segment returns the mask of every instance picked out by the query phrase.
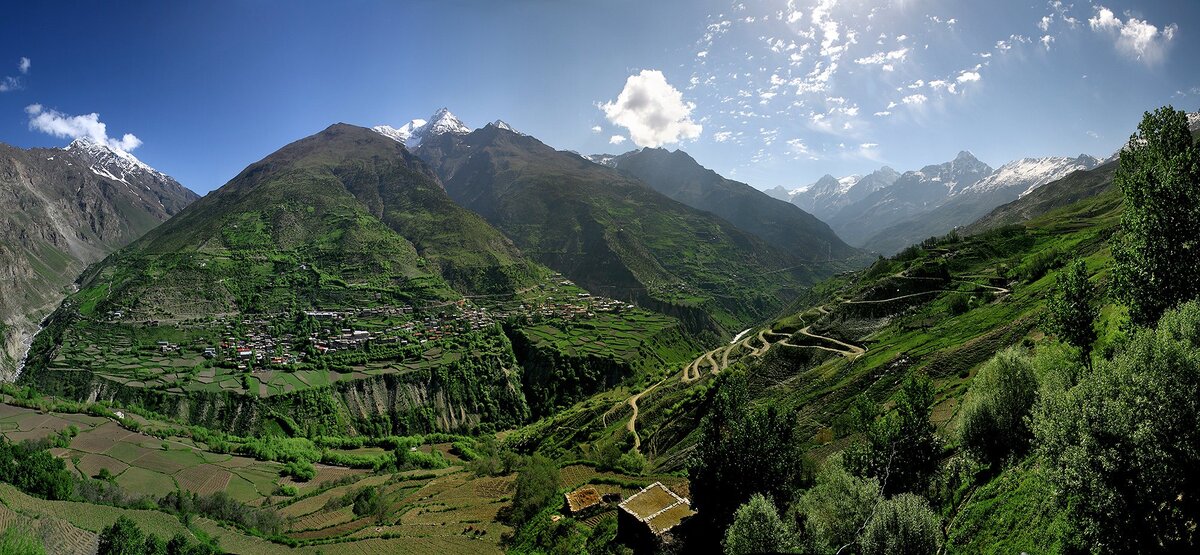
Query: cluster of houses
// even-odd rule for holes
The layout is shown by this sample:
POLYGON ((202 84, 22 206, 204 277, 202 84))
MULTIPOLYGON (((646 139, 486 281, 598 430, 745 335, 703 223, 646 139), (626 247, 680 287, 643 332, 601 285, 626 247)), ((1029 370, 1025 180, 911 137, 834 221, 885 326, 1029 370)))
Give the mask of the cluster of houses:
MULTIPOLYGON (((373 345, 395 345, 424 344, 487 328, 512 316, 570 320, 592 317, 599 313, 619 313, 634 308, 630 303, 577 292, 573 297, 562 296, 539 304, 522 304, 491 308, 474 306, 466 299, 422 307, 406 306, 385 306, 347 310, 307 310, 304 315, 316 322, 320 329, 307 335, 283 334, 276 338, 270 329, 280 321, 295 318, 293 313, 258 315, 224 323, 223 340, 217 345, 199 345, 205 358, 235 363, 239 370, 298 364, 303 356, 300 352, 304 345, 311 344, 318 354, 362 349, 369 343, 373 345), (364 330, 351 326, 354 321, 377 321, 398 320, 403 322, 380 329, 364 330)), ((179 353, 180 345, 160 340, 156 348, 163 354, 179 353)), ((118 320, 125 316, 122 310, 108 312, 109 319, 118 320)), ((562 285, 572 285, 570 281, 562 280, 562 285)))

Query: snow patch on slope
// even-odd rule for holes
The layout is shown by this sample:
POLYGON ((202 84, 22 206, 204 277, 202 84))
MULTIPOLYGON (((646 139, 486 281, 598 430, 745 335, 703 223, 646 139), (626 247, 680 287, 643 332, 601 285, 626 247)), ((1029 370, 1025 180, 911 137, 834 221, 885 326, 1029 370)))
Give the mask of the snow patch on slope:
POLYGON ((1042 185, 1063 178, 1076 171, 1092 169, 1100 165, 1101 161, 1092 156, 1082 155, 1076 158, 1059 157, 1027 158, 1007 163, 971 187, 961 191, 982 193, 1013 188, 1021 188, 1020 196, 1025 196, 1042 185))

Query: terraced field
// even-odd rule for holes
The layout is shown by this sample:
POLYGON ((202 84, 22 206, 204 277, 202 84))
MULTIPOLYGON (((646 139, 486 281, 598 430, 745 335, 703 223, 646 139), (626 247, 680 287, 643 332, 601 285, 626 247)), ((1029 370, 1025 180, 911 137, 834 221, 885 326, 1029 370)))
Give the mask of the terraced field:
MULTIPOLYGON (((216 538, 221 548, 231 553, 415 553, 442 553, 471 555, 502 552, 501 538, 513 530, 495 519, 515 492, 515 475, 479 478, 465 469, 448 444, 421 445, 422 452, 439 451, 452 465, 442 469, 381 473, 317 464, 315 478, 306 483, 279 476, 282 465, 241 456, 213 453, 188 438, 160 439, 124 428, 111 419, 85 415, 51 413, 0 403, 0 433, 10 438, 37 439, 74 425, 79 431, 67 447, 51 451, 81 476, 95 476, 104 468, 127 494, 159 497, 176 489, 205 495, 222 490, 238 501, 278 512, 285 524, 284 535, 304 543, 295 548, 275 543, 206 518, 196 517, 187 528, 174 515, 154 510, 133 510, 78 502, 48 501, 31 497, 6 484, 0 484, 0 529, 17 525, 39 537, 51 553, 94 553, 98 533, 121 515, 129 516, 144 530, 165 538, 180 533, 192 538, 202 534, 216 538), (382 515, 357 516, 347 500, 362 488, 374 488, 386 503, 382 515), (278 488, 284 484, 298 487, 297 497, 279 496, 278 488)), ((564 488, 592 482, 602 491, 629 494, 656 480, 669 481, 677 491, 686 491, 686 480, 675 476, 633 477, 574 464, 562 470, 564 488)), ((379 454, 380 448, 343 449, 344 454, 379 454)), ((138 417, 147 426, 157 423, 138 417)))

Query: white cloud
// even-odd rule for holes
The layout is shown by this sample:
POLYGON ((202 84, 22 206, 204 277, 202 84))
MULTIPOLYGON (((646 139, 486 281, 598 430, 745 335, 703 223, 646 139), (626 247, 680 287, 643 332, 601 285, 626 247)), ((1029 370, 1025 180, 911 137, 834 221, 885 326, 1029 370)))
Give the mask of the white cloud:
POLYGON ((725 142, 732 138, 733 133, 729 131, 721 131, 713 134, 712 136, 713 140, 720 143, 725 142))
POLYGON ((890 116, 892 112, 884 110, 886 111, 882 111, 876 112, 873 114, 878 117, 883 117, 890 116))
POLYGON ((1094 30, 1100 30, 1118 28, 1122 25, 1120 20, 1116 18, 1114 12, 1105 7, 1101 6, 1096 16, 1089 19, 1089 25, 1094 30))
POLYGON ((1043 17, 1038 24, 1038 26, 1043 32, 1048 31, 1053 18, 1053 17, 1049 15, 1043 17))
POLYGON ((29 128, 61 138, 80 139, 88 139, 120 151, 132 151, 141 145, 142 141, 132 134, 127 133, 119 139, 108 137, 106 124, 100 121, 98 113, 71 116, 51 109, 45 109, 41 104, 33 104, 26 107, 25 111, 29 118, 29 128))
POLYGON ((1056 39, 1052 36, 1047 34, 1041 37, 1040 41, 1044 46, 1046 50, 1050 50, 1052 44, 1056 39))
POLYGON ((698 137, 702 131, 702 125, 691 120, 691 114, 695 107, 694 103, 684 101, 681 92, 669 84, 660 70, 642 70, 639 74, 628 77, 624 88, 615 101, 605 103, 599 106, 610 122, 629 130, 630 138, 638 147, 655 147, 698 137))
POLYGON ((22 88, 21 79, 14 77, 4 77, 0 82, 0 93, 16 90, 22 88))
POLYGON ((806 144, 801 139, 795 138, 787 141, 786 143, 793 154, 810 156, 812 154, 806 144))
POLYGON ((958 83, 976 82, 981 79, 981 75, 976 71, 963 71, 957 78, 958 83))
POLYGON ((878 147, 879 145, 876 143, 862 143, 861 145, 860 143, 860 148, 865 149, 873 149, 878 147))
POLYGON ((619 135, 614 135, 609 138, 609 143, 613 145, 619 145, 623 143, 627 140, 625 136, 619 135))
POLYGON ((591 127, 591 132, 594 133, 598 133, 602 132, 602 127, 598 125, 591 127))
POLYGON ((861 65, 880 65, 888 62, 901 61, 905 60, 909 49, 904 48, 888 52, 879 52, 866 57, 859 58, 854 61, 861 65))
POLYGON ((927 97, 922 94, 916 94, 907 96, 902 99, 902 103, 910 105, 919 105, 924 103, 927 101, 927 97))
POLYGON ((28 74, 31 66, 31 60, 27 57, 21 57, 18 62, 18 66, 20 73, 24 74, 28 74))
POLYGON ((1124 22, 1112 12, 1114 11, 1099 5, 1096 15, 1088 20, 1090 28, 1095 32, 1107 34, 1114 38, 1117 50, 1127 57, 1153 65, 1163 59, 1166 50, 1178 31, 1178 26, 1172 22, 1161 29, 1147 21, 1141 20, 1131 16, 1124 22))

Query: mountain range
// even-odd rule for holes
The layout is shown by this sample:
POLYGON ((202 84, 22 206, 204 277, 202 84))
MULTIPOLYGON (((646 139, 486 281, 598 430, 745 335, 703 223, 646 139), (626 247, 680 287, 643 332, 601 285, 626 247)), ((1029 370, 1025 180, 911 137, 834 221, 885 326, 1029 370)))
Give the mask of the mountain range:
POLYGON ((148 166, 129 153, 86 139, 78 139, 65 148, 36 148, 26 150, 0 144, 0 203, 9 208, 0 213, 0 333, 4 349, 0 349, 0 375, 11 373, 28 344, 39 321, 61 301, 72 281, 85 267, 134 240, 177 213, 196 199, 197 195, 168 176, 148 166))
POLYGON ((1097 168, 1103 161, 1091 156, 1027 158, 1010 162, 994 170, 964 150, 953 161, 899 174, 886 166, 866 176, 835 177, 827 174, 813 184, 793 190, 777 187, 765 192, 781 199, 786 199, 825 221, 847 242, 871 251, 892 254, 907 246, 933 236, 940 236, 956 228, 970 224, 996 207, 1032 193, 1039 187, 1067 176, 1074 172, 1097 168))
MULTIPOLYGON (((691 329, 730 334, 749 322, 781 308, 805 286, 850 265, 843 259, 858 255, 819 221, 740 184, 723 179, 696 164, 691 158, 652 153, 624 159, 628 171, 593 162, 574 153, 555 150, 535 138, 517 132, 500 121, 470 132, 444 108, 412 131, 421 137, 414 152, 434 168, 452 199, 480 215, 514 241, 525 253, 593 292, 628 301, 680 318, 691 329), (732 197, 749 204, 729 221, 707 210, 732 197), (746 211, 765 206, 769 212, 758 215, 763 221, 785 224, 779 228, 750 223, 755 216, 746 211), (685 169, 687 178, 672 176, 672 169, 685 169)), ((374 130, 397 141, 409 140, 381 125, 374 130)))

